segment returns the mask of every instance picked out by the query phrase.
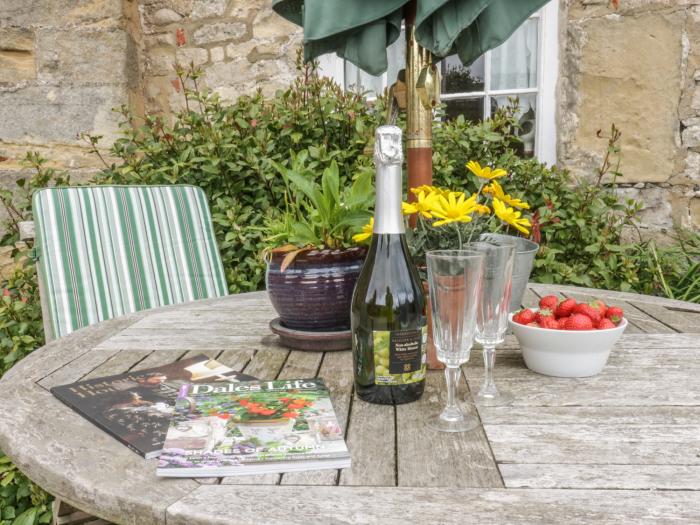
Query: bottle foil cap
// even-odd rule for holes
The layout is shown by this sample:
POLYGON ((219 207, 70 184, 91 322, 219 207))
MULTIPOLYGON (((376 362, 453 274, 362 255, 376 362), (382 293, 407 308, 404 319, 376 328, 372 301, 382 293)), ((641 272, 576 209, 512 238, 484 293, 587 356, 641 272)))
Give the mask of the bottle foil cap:
POLYGON ((374 158, 376 165, 401 165, 403 161, 402 131, 399 127, 391 125, 384 125, 377 128, 375 135, 374 158))

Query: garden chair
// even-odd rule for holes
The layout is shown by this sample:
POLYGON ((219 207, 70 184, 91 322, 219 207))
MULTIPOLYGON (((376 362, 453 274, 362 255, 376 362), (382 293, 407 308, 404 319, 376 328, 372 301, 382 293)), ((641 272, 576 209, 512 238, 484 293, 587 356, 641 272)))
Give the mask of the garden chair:
MULTIPOLYGON (((44 324, 47 342, 89 325, 138 311, 195 300, 219 297, 227 294, 225 275, 216 242, 206 197, 201 189, 193 186, 177 185, 173 186, 103 186, 52 188, 38 191, 33 198, 35 250, 44 324)), ((56 502, 54 509, 55 524, 67 525, 107 523, 56 502)), ((22 229, 26 232, 33 229, 25 223, 22 229)))

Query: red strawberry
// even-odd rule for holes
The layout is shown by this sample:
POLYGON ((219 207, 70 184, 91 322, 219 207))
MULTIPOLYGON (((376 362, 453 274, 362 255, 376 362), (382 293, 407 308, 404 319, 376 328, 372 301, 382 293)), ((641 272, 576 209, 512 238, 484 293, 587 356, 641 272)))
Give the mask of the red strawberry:
POLYGON ((554 316, 552 311, 548 309, 540 309, 536 314, 535 320, 541 325, 543 325, 543 320, 546 319, 554 319, 554 316))
POLYGON ((573 298, 567 298, 559 303, 554 313, 557 318, 564 317, 568 317, 572 312, 577 303, 573 298))
POLYGON ((588 316, 592 320, 594 325, 597 325, 601 318, 601 316, 598 310, 587 304, 580 303, 576 305, 573 310, 573 313, 578 314, 582 314, 588 316))
POLYGON ((567 320, 565 324, 565 330, 590 330, 594 328, 593 322, 587 315, 579 314, 572 314, 567 320))
POLYGON ((557 320, 558 325, 558 329, 562 330, 566 329, 565 328, 566 321, 570 318, 568 317, 562 317, 557 320))
POLYGON ((624 312, 620 307, 612 306, 607 309, 606 318, 610 319, 613 323, 618 324, 620 323, 624 316, 624 312))
POLYGON ((553 313, 558 305, 559 301, 558 297, 554 295, 548 295, 541 298, 539 302, 539 307, 541 310, 548 309, 553 313))
POLYGON ((599 299, 595 299, 587 304, 591 305, 590 306, 598 310, 600 314, 601 318, 605 317, 607 309, 607 305, 601 300, 599 299))
POLYGON ((615 328, 616 326, 611 320, 606 318, 602 318, 598 324, 596 329, 602 330, 615 328))
POLYGON ((544 317, 540 323, 541 328, 557 330, 559 329, 559 324, 557 320, 552 316, 548 317, 544 317))
POLYGON ((533 322, 534 322, 536 318, 536 314, 531 309, 527 308, 520 311, 513 316, 513 321, 519 324, 528 325, 533 322))

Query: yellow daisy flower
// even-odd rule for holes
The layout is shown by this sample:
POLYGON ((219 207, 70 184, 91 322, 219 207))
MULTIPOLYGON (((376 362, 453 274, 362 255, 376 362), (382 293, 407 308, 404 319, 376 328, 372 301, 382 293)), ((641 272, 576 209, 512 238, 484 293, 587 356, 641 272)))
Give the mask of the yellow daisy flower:
POLYGON ((490 180, 501 177, 507 175, 506 171, 502 169, 493 169, 487 166, 483 167, 477 161, 471 161, 465 165, 472 173, 478 177, 490 180))
POLYGON ((483 192, 485 193, 489 193, 495 198, 497 198, 502 201, 506 204, 512 206, 516 208, 525 209, 530 209, 530 205, 522 200, 514 198, 509 195, 505 193, 502 187, 497 181, 493 180, 489 185, 484 187, 483 192))
POLYGON ((467 223, 472 221, 471 214, 476 211, 476 195, 473 195, 467 199, 463 192, 460 197, 451 192, 447 197, 440 195, 432 212, 433 217, 439 219, 432 224, 436 227, 456 222, 467 223))
POLYGON ((494 212, 498 218, 517 229, 519 231, 526 235, 530 233, 528 228, 532 227, 529 219, 525 218, 521 218, 522 213, 512 208, 507 207, 505 203, 499 199, 494 197, 493 202, 493 208, 494 212))
POLYGON ((430 194, 435 194, 447 196, 451 191, 447 189, 429 185, 422 185, 415 188, 411 188, 410 192, 416 195, 420 195, 421 193, 430 194))
POLYGON ((373 233, 374 219, 375 218, 371 217, 369 223, 362 227, 362 233, 355 234, 352 238, 353 241, 357 243, 361 243, 365 241, 371 237, 373 233))
POLYGON ((404 215, 410 215, 418 213, 426 218, 431 219, 432 217, 431 211, 440 195, 434 192, 420 192, 415 194, 417 195, 417 200, 412 202, 402 202, 402 211, 404 215))
POLYGON ((491 209, 488 206, 480 204, 476 204, 475 209, 475 211, 481 215, 488 215, 491 213, 491 209))

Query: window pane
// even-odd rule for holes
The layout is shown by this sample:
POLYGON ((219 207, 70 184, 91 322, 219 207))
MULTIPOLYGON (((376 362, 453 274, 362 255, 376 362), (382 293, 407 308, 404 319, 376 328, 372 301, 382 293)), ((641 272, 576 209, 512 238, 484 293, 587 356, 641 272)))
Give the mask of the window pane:
MULTIPOLYGON (((527 94, 518 96, 519 106, 516 113, 516 118, 518 118, 520 127, 518 134, 522 142, 520 154, 525 157, 530 157, 534 156, 535 149, 536 129, 536 94, 527 94)), ((491 109, 493 114, 497 108, 511 105, 511 101, 514 97, 502 96, 491 98, 491 109)))
POLYGON ((441 70, 442 82, 441 89, 443 93, 466 93, 484 90, 484 56, 480 57, 468 68, 464 67, 457 55, 452 55, 441 61, 441 70))
POLYGON ((538 39, 538 18, 531 18, 526 21, 506 42, 492 52, 491 57, 491 90, 530 88, 537 87, 537 61, 538 39))
POLYGON ((445 101, 446 106, 445 111, 445 115, 446 119, 451 120, 455 118, 459 115, 464 115, 465 120, 474 121, 479 121, 483 120, 484 102, 483 96, 478 98, 449 100, 445 101))
POLYGON ((398 39, 387 48, 388 67, 387 72, 387 83, 384 82, 383 76, 373 76, 361 70, 351 63, 345 60, 345 88, 363 92, 370 91, 369 96, 376 96, 381 95, 384 89, 390 86, 396 81, 399 71, 405 67, 405 55, 406 43, 403 29, 398 39))

